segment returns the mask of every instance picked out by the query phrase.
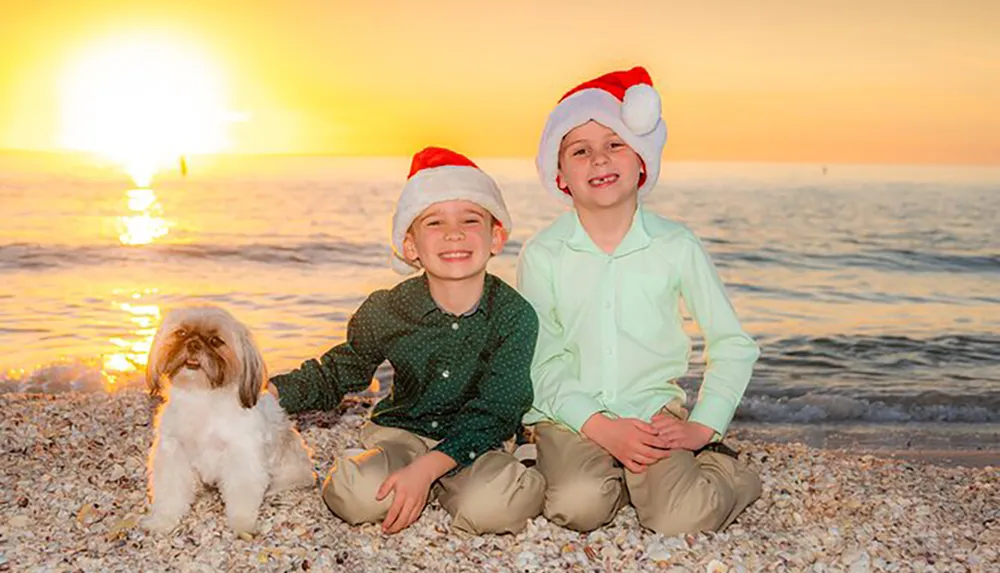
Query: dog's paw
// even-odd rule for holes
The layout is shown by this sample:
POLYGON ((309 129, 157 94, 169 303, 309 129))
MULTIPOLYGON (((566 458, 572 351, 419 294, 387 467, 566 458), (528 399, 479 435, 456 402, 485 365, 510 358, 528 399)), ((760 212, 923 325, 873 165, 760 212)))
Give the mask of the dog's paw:
POLYGON ((232 530, 238 537, 245 538, 254 534, 256 529, 256 515, 230 515, 228 519, 230 527, 232 530))
POLYGON ((174 529, 179 525, 179 519, 161 514, 150 514, 141 520, 141 526, 148 531, 152 533, 168 533, 174 529))

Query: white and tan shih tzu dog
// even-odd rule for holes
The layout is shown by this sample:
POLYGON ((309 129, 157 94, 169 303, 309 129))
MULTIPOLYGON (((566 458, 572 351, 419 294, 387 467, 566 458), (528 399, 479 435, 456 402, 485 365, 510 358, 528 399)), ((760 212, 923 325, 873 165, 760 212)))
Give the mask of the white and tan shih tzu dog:
POLYGON ((143 522, 147 530, 165 532, 173 529, 188 511, 201 484, 216 486, 222 495, 230 527, 238 534, 252 534, 265 493, 313 485, 316 481, 308 450, 273 395, 264 391, 267 375, 263 359, 248 329, 225 310, 212 306, 194 306, 175 309, 166 315, 153 340, 147 364, 147 383, 152 394, 166 398, 155 418, 156 435, 149 457, 149 487, 152 500, 150 512, 143 522))

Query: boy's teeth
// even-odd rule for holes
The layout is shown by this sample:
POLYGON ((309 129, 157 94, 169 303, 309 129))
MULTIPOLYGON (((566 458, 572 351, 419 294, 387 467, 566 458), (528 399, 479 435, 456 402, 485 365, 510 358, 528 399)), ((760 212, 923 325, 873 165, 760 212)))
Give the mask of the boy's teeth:
POLYGON ((468 258, 469 253, 461 252, 463 253, 446 253, 441 255, 441 258, 448 259, 468 258))
POLYGON ((618 176, 611 174, 613 175, 609 175, 601 177, 596 177, 591 179, 591 184, 595 185, 599 185, 607 183, 615 180, 618 176))

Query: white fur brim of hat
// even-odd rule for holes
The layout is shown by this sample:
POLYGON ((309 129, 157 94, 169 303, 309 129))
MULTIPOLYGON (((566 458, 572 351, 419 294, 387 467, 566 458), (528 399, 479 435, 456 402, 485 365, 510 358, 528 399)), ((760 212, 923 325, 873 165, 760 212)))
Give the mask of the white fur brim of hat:
POLYGON ((645 165, 646 178, 637 193, 642 197, 654 187, 658 179, 663 149, 667 135, 666 125, 661 117, 661 101, 654 87, 644 84, 638 84, 626 90, 624 101, 620 101, 607 91, 597 88, 588 88, 573 94, 559 103, 549 116, 541 139, 536 164, 539 175, 546 189, 564 203, 572 204, 572 197, 559 189, 556 178, 559 164, 559 150, 563 137, 576 127, 593 120, 615 131, 642 159, 645 165))
POLYGON ((410 264, 403 255, 403 244, 407 231, 414 221, 425 209, 434 204, 446 201, 461 200, 469 201, 478 205, 490 212, 501 224, 509 236, 512 229, 512 221, 499 188, 493 179, 480 169, 468 166, 453 166, 449 165, 421 170, 412 176, 405 185, 398 200, 392 223, 392 248, 391 267, 400 274, 411 274, 420 268, 410 264))

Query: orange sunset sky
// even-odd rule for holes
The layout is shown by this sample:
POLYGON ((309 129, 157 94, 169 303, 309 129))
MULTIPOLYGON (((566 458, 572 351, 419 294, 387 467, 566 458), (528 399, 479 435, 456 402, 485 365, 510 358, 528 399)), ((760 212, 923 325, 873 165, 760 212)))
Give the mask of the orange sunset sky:
MULTIPOLYGON (((645 64, 662 94, 669 135, 666 154, 672 160, 716 160, 1000 164, 1000 0, 859 0, 571 1, 361 1, 305 0, 223 2, 215 0, 0 0, 0 149, 56 150, 65 144, 67 100, 85 117, 99 117, 88 107, 111 101, 101 89, 131 90, 128 68, 106 70, 113 88, 89 85, 88 78, 68 80, 96 46, 127 53, 146 39, 181 50, 189 58, 180 69, 211 75, 213 105, 228 113, 226 151, 241 153, 322 153, 356 155, 407 155, 426 144, 453 146, 475 156, 532 156, 546 115, 564 90, 605 70, 645 64), (79 95, 94 87, 91 100, 79 95)), ((159 98, 169 106, 171 93, 160 93, 142 113, 156 116, 159 98)), ((104 126, 127 120, 113 117, 96 122, 104 126)))

